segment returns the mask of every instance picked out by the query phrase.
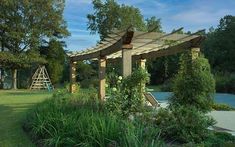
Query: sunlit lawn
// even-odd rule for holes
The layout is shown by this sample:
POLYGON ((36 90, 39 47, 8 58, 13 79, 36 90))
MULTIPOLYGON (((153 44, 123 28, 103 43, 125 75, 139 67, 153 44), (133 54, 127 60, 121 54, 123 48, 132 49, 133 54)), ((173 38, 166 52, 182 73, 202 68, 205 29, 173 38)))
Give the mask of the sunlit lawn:
POLYGON ((20 146, 25 147, 29 147, 34 146, 28 138, 24 132, 22 128, 22 123, 21 123, 27 113, 27 110, 37 103, 38 103, 49 97, 52 93, 44 92, 38 92, 34 91, 34 92, 26 90, 8 91, 7 90, 1 91, 0 89, 0 147, 16 147, 20 146))

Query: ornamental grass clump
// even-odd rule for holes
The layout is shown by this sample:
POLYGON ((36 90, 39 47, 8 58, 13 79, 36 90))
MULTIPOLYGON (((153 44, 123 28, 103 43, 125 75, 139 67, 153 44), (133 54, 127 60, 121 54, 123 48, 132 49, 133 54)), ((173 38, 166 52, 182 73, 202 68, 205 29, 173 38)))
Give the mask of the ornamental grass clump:
POLYGON ((90 90, 82 90, 81 88, 80 92, 74 95, 69 94, 64 91, 60 91, 56 93, 53 97, 36 106, 27 116, 27 118, 24 123, 24 128, 29 134, 32 138, 35 143, 39 146, 46 146, 50 147, 59 146, 63 147, 66 146, 89 146, 87 147, 95 146, 99 147, 110 146, 134 146, 138 147, 145 146, 162 146, 163 142, 158 138, 159 134, 159 129, 149 126, 147 126, 140 122, 131 122, 126 119, 122 119, 117 116, 110 113, 104 108, 104 104, 97 101, 97 96, 90 90), (145 131, 147 130, 153 130, 151 131, 145 131))

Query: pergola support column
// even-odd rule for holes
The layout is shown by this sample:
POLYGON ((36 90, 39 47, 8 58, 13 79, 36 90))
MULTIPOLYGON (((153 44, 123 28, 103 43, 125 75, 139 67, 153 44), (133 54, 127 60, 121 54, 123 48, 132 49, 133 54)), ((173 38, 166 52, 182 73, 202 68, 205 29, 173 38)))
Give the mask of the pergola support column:
POLYGON ((122 69, 123 77, 127 77, 127 76, 131 75, 132 71, 132 51, 133 45, 129 44, 125 44, 127 45, 123 45, 122 48, 122 69))
POLYGON ((146 69, 146 59, 140 59, 139 62, 139 64, 142 69, 146 69))
MULTIPOLYGON (((146 59, 140 59, 139 62, 139 67, 145 70, 146 70, 146 59)), ((141 92, 144 93, 145 91, 145 87, 146 87, 145 83, 141 83, 141 92)))
POLYGON ((200 48, 199 47, 197 48, 191 48, 191 50, 192 60, 193 60, 199 57, 200 52, 200 48))
POLYGON ((70 90, 69 88, 70 93, 75 93, 76 89, 76 62, 70 62, 70 90))
POLYGON ((99 93, 98 95, 100 100, 103 101, 105 97, 105 85, 106 79, 105 81, 106 67, 106 57, 100 57, 99 60, 99 93))

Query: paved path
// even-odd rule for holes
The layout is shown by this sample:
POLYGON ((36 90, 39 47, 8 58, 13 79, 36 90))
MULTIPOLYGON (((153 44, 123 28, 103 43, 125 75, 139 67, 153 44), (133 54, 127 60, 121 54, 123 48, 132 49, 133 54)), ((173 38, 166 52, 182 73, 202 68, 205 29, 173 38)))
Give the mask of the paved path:
POLYGON ((217 124, 214 126, 221 128, 229 130, 231 130, 230 134, 231 132, 234 136, 235 134, 235 111, 213 111, 209 114, 217 121, 217 124))
MULTIPOLYGON (((218 122, 215 125, 215 129, 218 130, 225 131, 230 133, 234 135, 235 137, 235 111, 212 111, 212 112, 208 114, 210 115, 218 122)), ((169 105, 166 103, 161 103, 161 107, 165 108, 169 105)))

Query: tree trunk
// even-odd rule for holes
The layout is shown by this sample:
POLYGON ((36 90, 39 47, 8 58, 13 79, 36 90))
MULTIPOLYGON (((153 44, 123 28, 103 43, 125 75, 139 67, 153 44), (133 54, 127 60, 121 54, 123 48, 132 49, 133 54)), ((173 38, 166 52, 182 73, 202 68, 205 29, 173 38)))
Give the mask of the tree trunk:
POLYGON ((16 90, 17 88, 17 69, 12 69, 12 89, 16 90))
POLYGON ((3 89, 3 85, 4 79, 3 80, 4 76, 4 71, 1 67, 0 70, 0 89, 3 89))

